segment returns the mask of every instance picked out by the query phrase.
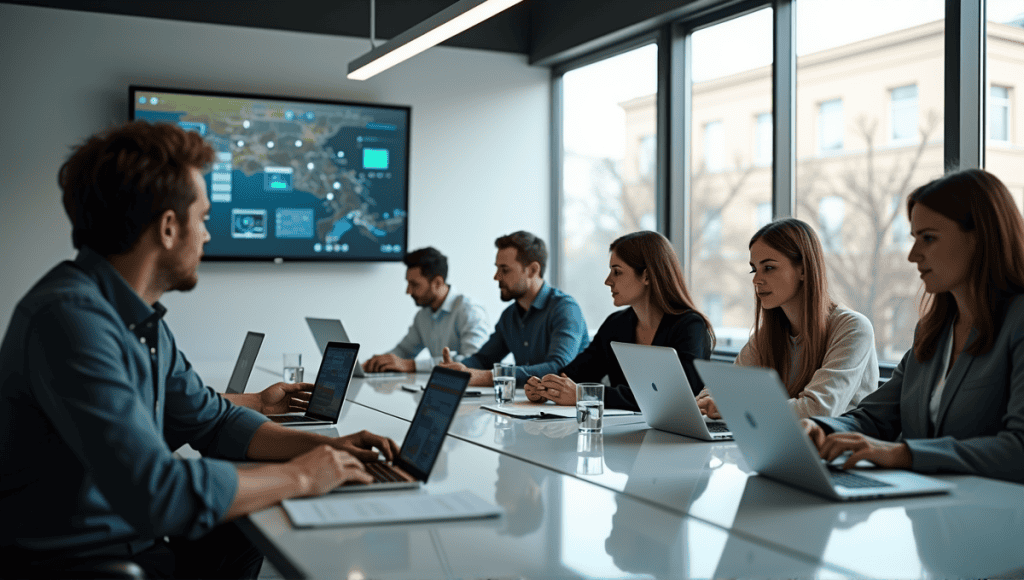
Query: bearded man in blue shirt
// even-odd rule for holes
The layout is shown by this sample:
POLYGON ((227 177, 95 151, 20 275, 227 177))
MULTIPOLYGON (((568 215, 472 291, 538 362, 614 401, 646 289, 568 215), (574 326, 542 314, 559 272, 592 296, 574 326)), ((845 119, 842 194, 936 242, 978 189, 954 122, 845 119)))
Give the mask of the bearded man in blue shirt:
POLYGON ((475 354, 458 362, 453 361, 446 346, 442 366, 471 373, 470 385, 487 386, 492 385, 492 366, 511 352, 515 360, 517 385, 521 389, 530 377, 556 373, 564 367, 589 345, 589 334, 579 303, 570 296, 546 283, 543 277, 548 255, 544 241, 527 231, 518 231, 496 239, 495 244, 498 250, 495 262, 496 272, 493 279, 498 282, 501 300, 513 302, 502 313, 491 336, 475 354))
POLYGON ((199 135, 168 124, 134 122, 93 137, 76 149, 60 170, 59 179, 78 257, 55 266, 18 303, 0 348, 0 482, 0 554, 11 577, 35 576, 74 577, 100 560, 132 561, 153 577, 257 577, 263 557, 230 521, 291 497, 323 494, 344 482, 371 480, 360 461, 396 455, 396 442, 364 431, 347 437, 331 438, 274 424, 255 411, 234 404, 206 387, 176 344, 159 301, 164 292, 190 290, 198 283, 197 268, 209 237, 205 224, 210 206, 201 170, 213 160, 214 152, 199 135), (172 451, 187 442, 204 455, 199 459, 180 459, 172 451), (244 468, 232 461, 278 461, 244 468))

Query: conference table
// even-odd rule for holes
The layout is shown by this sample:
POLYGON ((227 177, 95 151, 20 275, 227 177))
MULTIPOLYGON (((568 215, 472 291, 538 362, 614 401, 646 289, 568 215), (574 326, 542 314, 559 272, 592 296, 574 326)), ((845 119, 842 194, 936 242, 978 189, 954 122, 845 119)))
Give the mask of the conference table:
MULTIPOLYGON (((340 578, 539 578, 880 577, 893 578, 1020 577, 1024 574, 1024 552, 1018 549, 1024 534, 1024 486, 974 476, 938 475, 958 486, 951 494, 839 503, 761 477, 751 472, 734 442, 704 442, 649 428, 640 415, 606 417, 602 435, 579 435, 574 419, 517 419, 482 408, 492 397, 463 398, 428 483, 418 492, 376 492, 440 494, 466 490, 505 510, 501 518, 355 527, 295 528, 280 505, 252 514, 240 522, 243 530, 259 545, 273 565, 287 577, 340 578)), ((316 431, 333 436, 365 429, 402 441, 422 394, 401 387, 426 383, 426 375, 409 375, 399 379, 353 379, 337 426, 316 431)))

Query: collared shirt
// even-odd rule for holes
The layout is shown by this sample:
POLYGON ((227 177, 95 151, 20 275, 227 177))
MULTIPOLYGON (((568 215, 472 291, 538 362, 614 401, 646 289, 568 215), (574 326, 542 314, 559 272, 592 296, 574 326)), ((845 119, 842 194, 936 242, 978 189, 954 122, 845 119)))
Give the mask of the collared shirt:
POLYGON ((468 367, 491 370, 493 364, 500 361, 511 352, 515 358, 517 382, 521 387, 530 376, 541 376, 557 372, 563 368, 588 346, 589 338, 586 323, 578 303, 570 296, 545 283, 527 311, 523 310, 516 301, 503 311, 492 335, 476 354, 461 361, 468 367))
MULTIPOLYGON (((390 353, 406 359, 415 358, 425 347, 433 359, 440 359, 444 347, 448 347, 451 351, 457 353, 455 360, 459 361, 477 352, 488 336, 489 325, 485 311, 482 306, 475 304, 468 296, 457 293, 454 286, 450 286, 447 295, 440 308, 435 313, 429 306, 423 307, 416 314, 407 334, 390 353)), ((424 358, 415 361, 417 372, 430 372, 435 360, 424 358)))
POLYGON ((243 460, 254 432, 267 419, 253 411, 229 403, 204 384, 179 349, 163 318, 164 306, 147 304, 103 257, 85 247, 73 262, 62 262, 45 275, 17 305, 0 348, 0 508, 0 547, 76 552, 120 546, 136 547, 163 536, 199 537, 221 522, 238 489, 237 471, 233 463, 212 457, 243 460), (172 451, 187 442, 202 453, 203 459, 181 460, 172 451))

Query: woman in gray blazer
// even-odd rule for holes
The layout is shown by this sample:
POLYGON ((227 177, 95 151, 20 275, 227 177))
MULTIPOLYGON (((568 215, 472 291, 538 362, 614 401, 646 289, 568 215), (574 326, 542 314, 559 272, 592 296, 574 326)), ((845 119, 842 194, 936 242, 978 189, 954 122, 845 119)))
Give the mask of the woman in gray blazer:
POLYGON ((817 417, 802 420, 807 433, 827 461, 851 450, 846 468, 865 458, 881 467, 902 468, 925 472, 957 472, 1024 483, 1024 221, 1007 189, 994 175, 974 168, 948 175, 912 191, 907 202, 914 244, 907 259, 916 264, 926 291, 913 349, 906 354, 887 383, 863 399, 857 408, 837 418, 817 417))

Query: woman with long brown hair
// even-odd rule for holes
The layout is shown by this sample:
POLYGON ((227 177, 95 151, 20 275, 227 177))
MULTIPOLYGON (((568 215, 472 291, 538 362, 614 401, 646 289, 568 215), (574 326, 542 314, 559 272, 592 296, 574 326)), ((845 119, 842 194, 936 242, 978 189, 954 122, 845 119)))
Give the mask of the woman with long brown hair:
MULTIPOLYGON (((879 373, 872 326, 866 317, 854 311, 838 306, 830 296, 822 247, 815 232, 807 223, 793 217, 772 221, 754 234, 749 244, 756 308, 753 333, 735 361, 737 365, 773 368, 786 386, 792 408, 801 417, 816 415, 838 415, 856 406, 863 397, 877 388, 879 373)), ((706 389, 698 395, 698 405, 704 413, 713 418, 721 417, 711 395, 706 389)))
POLYGON ((803 421, 805 429, 826 460, 851 450, 846 467, 864 458, 879 466, 927 472, 957 472, 1024 482, 1024 220, 1003 182, 985 170, 973 169, 953 173, 924 185, 910 194, 907 204, 914 244, 907 259, 916 265, 926 289, 913 347, 902 359, 890 380, 852 411, 836 418, 817 417, 803 421))
POLYGON ((615 306, 629 306, 611 314, 601 326, 590 345, 559 373, 529 378, 524 390, 528 399, 535 402, 550 400, 561 405, 573 405, 576 401, 576 382, 596 382, 608 375, 612 387, 605 389, 605 405, 610 408, 640 410, 611 347, 611 341, 671 347, 675 348, 694 393, 704 386, 692 365, 693 358, 709 359, 714 341, 714 333, 706 317, 696 310, 685 284, 678 258, 668 240, 656 231, 641 231, 622 236, 610 244, 609 274, 604 283, 610 288, 615 306))

